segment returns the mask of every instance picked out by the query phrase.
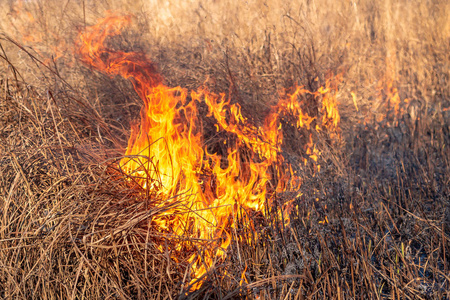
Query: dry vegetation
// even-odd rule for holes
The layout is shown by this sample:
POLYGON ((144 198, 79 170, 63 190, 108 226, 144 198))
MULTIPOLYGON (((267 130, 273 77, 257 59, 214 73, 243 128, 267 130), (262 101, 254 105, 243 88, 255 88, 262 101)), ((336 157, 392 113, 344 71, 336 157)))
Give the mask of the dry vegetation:
MULTIPOLYGON (((109 1, 3 0, 1 5, 0 42, 0 211, 0 298, 39 299, 97 298, 144 299, 236 299, 450 299, 450 88, 449 84, 450 8, 448 1, 338 1, 334 0, 288 1, 263 0, 241 1, 109 1), (157 232, 150 226, 152 218, 167 208, 150 209, 153 197, 125 180, 116 165, 125 150, 131 123, 137 119, 141 103, 128 81, 121 78, 109 78, 82 65, 73 53, 77 32, 104 15, 106 10, 134 14, 134 26, 109 42, 117 49, 143 51, 157 64, 168 85, 195 89, 204 83, 215 92, 227 92, 242 105, 244 113, 256 124, 260 124, 279 94, 297 84, 314 91, 324 82, 328 73, 343 74, 338 96, 341 118, 341 139, 331 146, 328 137, 318 133, 314 138, 322 154, 318 161, 320 172, 306 166, 303 171, 302 195, 295 202, 290 225, 284 226, 274 207, 268 207, 268 217, 256 221, 256 235, 244 223, 237 227, 226 259, 218 261, 199 290, 187 293, 184 285, 189 281, 189 265, 183 256, 176 263, 169 254, 177 239, 157 232), (398 111, 388 104, 389 82, 398 89, 401 100, 398 111)), ((286 159, 296 160, 303 141, 294 135, 286 146, 286 159)))

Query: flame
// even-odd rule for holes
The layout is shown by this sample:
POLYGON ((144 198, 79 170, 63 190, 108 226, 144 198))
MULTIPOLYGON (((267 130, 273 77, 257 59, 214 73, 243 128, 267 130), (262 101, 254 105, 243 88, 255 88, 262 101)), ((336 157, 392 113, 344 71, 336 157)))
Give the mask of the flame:
POLYGON ((397 78, 395 69, 396 63, 396 57, 392 50, 389 50, 386 55, 386 68, 384 78, 378 81, 377 88, 377 103, 382 104, 376 109, 377 113, 376 118, 377 122, 387 121, 387 126, 398 126, 399 120, 406 112, 406 107, 410 101, 408 98, 403 99, 400 97, 398 89, 396 85, 396 78, 397 78), (378 113, 380 106, 384 108, 384 113, 378 113))
MULTIPOLYGON (((161 232, 183 237, 190 242, 180 242, 173 253, 189 253, 188 261, 191 265, 191 289, 197 289, 203 282, 199 279, 220 259, 224 257, 231 241, 231 231, 235 224, 238 209, 264 213, 264 205, 272 202, 277 192, 298 191, 302 180, 296 174, 297 167, 288 164, 282 154, 283 136, 282 119, 289 117, 294 127, 309 130, 327 130, 338 135, 340 118, 334 93, 338 80, 330 79, 324 87, 313 93, 301 87, 296 87, 293 93, 280 99, 267 116, 262 126, 255 126, 244 117, 240 105, 225 95, 211 92, 204 86, 195 91, 189 91, 183 88, 166 86, 150 60, 142 53, 111 50, 105 46, 105 39, 120 34, 123 27, 130 24, 132 17, 110 15, 98 21, 96 25, 87 28, 79 34, 79 54, 83 62, 111 76, 119 75, 130 80, 143 103, 140 115, 140 124, 132 128, 125 156, 119 163, 121 170, 155 196, 155 206, 168 206, 173 208, 152 218, 152 226, 161 232), (223 150, 213 150, 212 143, 205 138, 208 133, 203 124, 205 117, 200 117, 200 102, 207 110, 206 117, 215 120, 215 130, 227 138, 215 141, 216 146, 222 142, 223 150), (308 95, 322 101, 322 107, 312 116, 308 115, 303 108, 306 104, 301 100, 308 95)), ((306 153, 314 163, 320 154, 310 135, 306 153)), ((284 218, 289 221, 289 213, 293 206, 294 197, 285 205, 284 218)), ((253 226, 252 221, 248 218, 248 225, 253 226)))
POLYGON ((407 113, 406 109, 409 102, 411 101, 407 98, 402 99, 399 94, 398 88, 397 88, 394 80, 390 77, 387 74, 384 79, 379 81, 377 87, 377 102, 380 103, 384 113, 380 113, 376 108, 377 113, 376 118, 377 122, 381 122, 385 120, 388 126, 398 126, 399 121, 403 115, 407 113))
POLYGON ((353 103, 357 112, 359 111, 357 104, 356 98, 357 99, 356 93, 352 91, 352 92, 349 93, 351 94, 353 103))

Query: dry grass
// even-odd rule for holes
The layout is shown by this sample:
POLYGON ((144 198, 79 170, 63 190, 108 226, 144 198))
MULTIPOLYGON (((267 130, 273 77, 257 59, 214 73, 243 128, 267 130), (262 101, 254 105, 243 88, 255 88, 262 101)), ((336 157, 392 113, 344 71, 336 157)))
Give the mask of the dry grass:
MULTIPOLYGON (((450 37, 449 4, 445 1, 348 1, 322 0, 280 4, 275 1, 133 1, 101 2, 36 0, 23 2, 11 1, 2 5, 0 29, 0 64, 3 68, 0 82, 0 297, 25 299, 110 298, 133 299, 240 299, 449 299, 450 281, 450 106, 449 65, 450 37), (110 43, 118 49, 145 51, 158 66, 168 85, 195 88, 204 83, 214 92, 227 91, 255 124, 260 123, 281 90, 300 84, 313 91, 323 84, 328 71, 344 74, 338 97, 341 116, 341 140, 330 145, 328 137, 318 134, 314 137, 321 152, 321 173, 306 165, 303 170, 302 196, 296 199, 289 226, 284 225, 275 207, 267 207, 268 219, 254 213, 257 234, 242 222, 236 229, 226 260, 218 261, 200 290, 186 294, 184 283, 189 282, 188 252, 176 262, 171 259, 171 250, 180 238, 161 234, 150 226, 152 217, 168 208, 148 209, 156 199, 124 179, 116 164, 124 152, 131 122, 138 117, 140 101, 126 80, 103 76, 78 63, 72 52, 77 32, 104 15, 106 9, 135 14, 135 26, 110 43), (398 88, 400 97, 411 101, 401 104, 399 114, 386 104, 389 81, 398 88), (356 108, 350 92, 355 94, 356 108)), ((298 160, 303 140, 301 131, 285 145, 287 159, 298 160)), ((245 220, 251 212, 242 211, 238 217, 245 220)))

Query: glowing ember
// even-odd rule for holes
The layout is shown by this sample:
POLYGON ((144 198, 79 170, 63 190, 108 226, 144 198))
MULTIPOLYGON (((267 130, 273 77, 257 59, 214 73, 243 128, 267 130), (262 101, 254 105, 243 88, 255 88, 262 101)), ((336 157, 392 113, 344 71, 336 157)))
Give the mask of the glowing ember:
MULTIPOLYGON (((186 237, 186 240, 195 240, 204 253, 197 253, 192 243, 180 242, 173 252, 182 251, 192 253, 188 260, 191 264, 193 289, 198 288, 201 283, 199 279, 213 266, 215 261, 223 257, 231 241, 231 229, 235 224, 235 217, 238 209, 263 212, 264 203, 272 201, 276 193, 288 191, 298 191, 301 182, 294 172, 299 166, 290 166, 284 160, 281 147, 283 143, 282 119, 287 116, 295 122, 292 126, 309 130, 314 123, 315 130, 326 130, 338 136, 339 118, 334 91, 337 87, 338 80, 330 79, 326 86, 313 93, 299 87, 288 97, 282 98, 267 117, 262 127, 252 126, 242 114, 240 104, 234 104, 223 94, 214 94, 203 87, 191 92, 179 87, 171 88, 164 85, 149 59, 142 53, 114 51, 104 46, 105 38, 119 34, 123 26, 128 25, 132 19, 128 16, 110 16, 100 20, 97 25, 89 27, 79 37, 81 42, 79 53, 84 62, 107 74, 128 78, 143 101, 140 124, 132 129, 125 158, 120 161, 120 168, 144 188, 151 191, 160 202, 156 205, 174 204, 172 209, 153 218, 152 225, 161 232, 186 237), (206 145, 202 120, 199 116, 199 103, 204 103, 208 110, 208 117, 215 119, 217 130, 232 138, 221 141, 226 144, 226 153, 210 153, 206 145), (302 110, 302 98, 306 95, 320 99, 323 105, 313 118, 302 110)), ((320 154, 310 137, 310 141, 305 146, 307 156, 316 163, 320 154)), ((289 199, 283 210, 284 219, 289 221, 289 212, 294 206, 293 199, 289 199)))

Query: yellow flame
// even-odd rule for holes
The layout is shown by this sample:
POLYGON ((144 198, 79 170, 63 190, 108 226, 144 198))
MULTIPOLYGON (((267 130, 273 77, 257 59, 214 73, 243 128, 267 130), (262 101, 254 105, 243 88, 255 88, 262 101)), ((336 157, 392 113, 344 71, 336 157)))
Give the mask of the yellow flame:
MULTIPOLYGON (((187 260, 192 266, 191 283, 194 290, 202 284, 199 280, 214 264, 216 260, 224 257, 231 241, 231 231, 236 221, 234 217, 239 209, 264 213, 263 206, 275 197, 275 193, 291 190, 298 192, 301 183, 292 166, 285 162, 282 152, 283 136, 281 118, 288 115, 295 118, 295 127, 310 130, 314 121, 316 129, 329 131, 338 134, 340 118, 335 95, 338 79, 332 78, 315 93, 298 86, 293 93, 281 99, 267 116, 262 127, 254 126, 243 116, 240 105, 231 101, 225 94, 216 94, 203 87, 191 92, 184 88, 166 86, 150 60, 143 53, 115 51, 107 48, 104 43, 107 37, 119 34, 122 28, 132 22, 129 16, 110 16, 99 20, 98 24, 87 28, 85 32, 80 33, 79 54, 84 62, 105 73, 130 79, 136 91, 144 102, 140 115, 140 124, 132 129, 125 156, 120 162, 121 169, 144 188, 152 191, 155 196, 156 206, 173 205, 163 213, 153 217, 152 226, 160 231, 186 237, 201 244, 202 254, 198 253, 191 242, 180 242, 175 250, 191 253, 187 260), (224 151, 211 151, 205 138, 205 132, 199 110, 198 103, 205 103, 207 110, 207 117, 215 119, 215 130, 233 138, 223 140, 221 145, 227 145, 224 151), (322 106, 315 117, 310 116, 301 108, 304 104, 301 99, 307 95, 321 101, 322 106)), ((306 146, 308 157, 317 163, 320 154, 310 135, 310 140, 306 146)), ((289 214, 293 207, 293 198, 284 207, 284 218, 289 222, 289 214)), ((248 220, 249 226, 253 226, 252 221, 248 220)), ((246 280, 244 273, 241 282, 246 280)))

